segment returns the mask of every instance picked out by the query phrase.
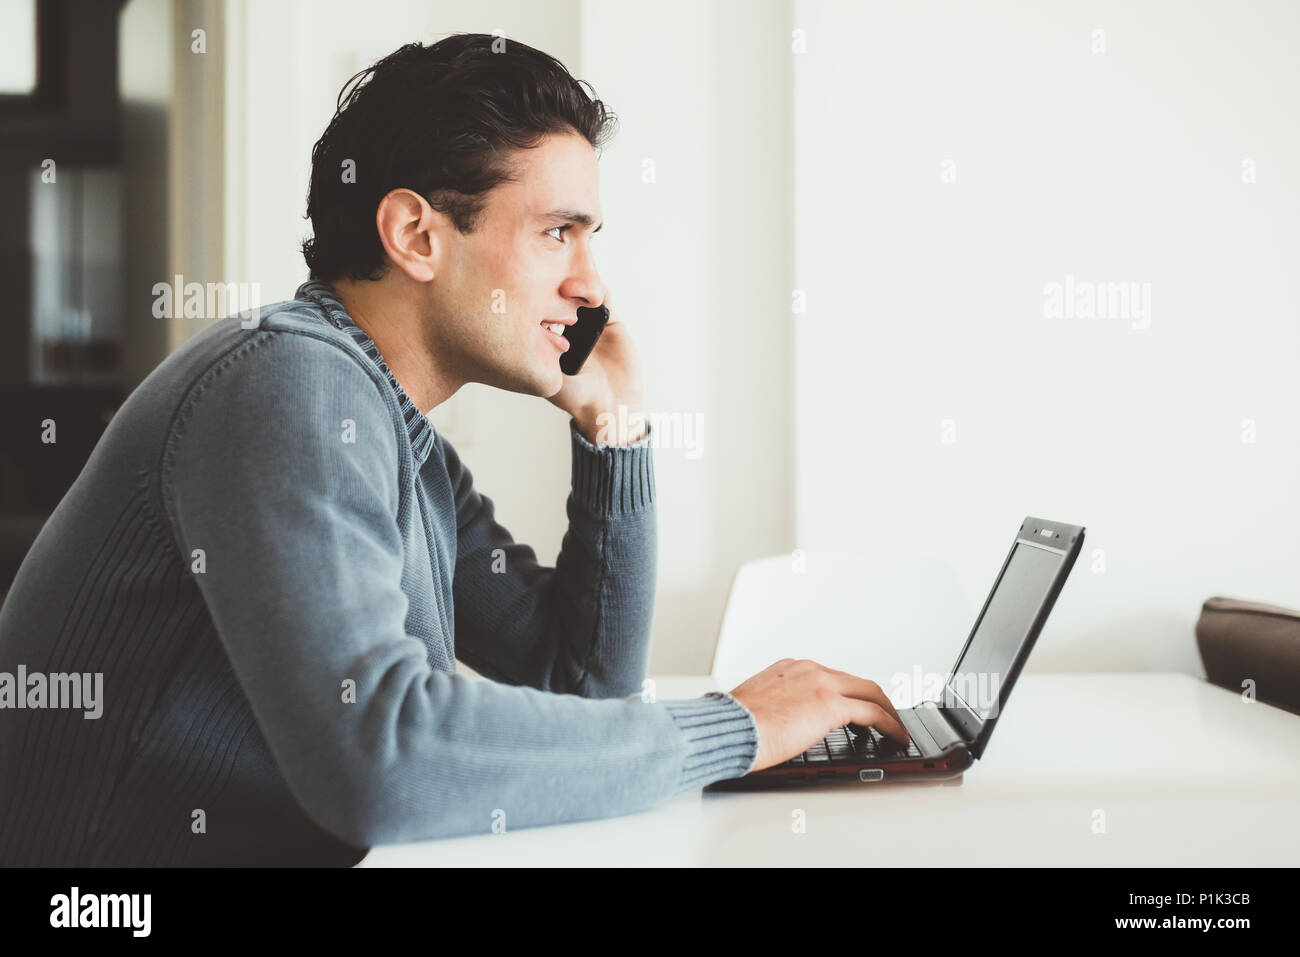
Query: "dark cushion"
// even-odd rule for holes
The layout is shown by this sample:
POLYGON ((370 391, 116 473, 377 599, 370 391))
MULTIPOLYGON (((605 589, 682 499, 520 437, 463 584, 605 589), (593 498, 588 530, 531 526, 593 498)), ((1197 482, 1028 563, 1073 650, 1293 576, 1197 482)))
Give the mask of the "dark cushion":
POLYGON ((1252 680, 1254 696, 1260 701, 1300 713, 1300 611, 1278 606, 1223 597, 1213 597, 1204 602, 1196 628, 1197 644, 1209 681, 1240 693, 1251 687, 1244 682, 1252 680))

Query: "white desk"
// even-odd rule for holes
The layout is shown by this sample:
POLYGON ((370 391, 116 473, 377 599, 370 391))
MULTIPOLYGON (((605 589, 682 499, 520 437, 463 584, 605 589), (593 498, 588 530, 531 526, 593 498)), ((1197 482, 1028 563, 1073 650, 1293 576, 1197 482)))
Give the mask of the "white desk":
MULTIPOLYGON (((603 820, 374 848, 358 866, 848 865, 1295 866, 1300 864, 1300 716, 1257 703, 1188 675, 1156 673, 1028 674, 1020 678, 985 753, 955 785, 881 784, 801 787, 769 792, 685 792, 647 812, 603 820), (1105 813, 1105 833, 1094 833, 1094 812, 1105 813), (803 812, 804 834, 792 829, 796 811, 803 812)), ((657 678, 659 698, 693 697, 716 687, 710 677, 657 678)))

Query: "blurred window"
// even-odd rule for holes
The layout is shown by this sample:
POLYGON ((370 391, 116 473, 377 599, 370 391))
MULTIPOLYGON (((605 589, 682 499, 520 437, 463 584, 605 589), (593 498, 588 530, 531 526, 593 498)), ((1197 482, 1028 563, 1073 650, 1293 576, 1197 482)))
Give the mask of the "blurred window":
POLYGON ((0 95, 17 96, 28 96, 35 92, 37 84, 37 33, 36 0, 0 0, 0 95))

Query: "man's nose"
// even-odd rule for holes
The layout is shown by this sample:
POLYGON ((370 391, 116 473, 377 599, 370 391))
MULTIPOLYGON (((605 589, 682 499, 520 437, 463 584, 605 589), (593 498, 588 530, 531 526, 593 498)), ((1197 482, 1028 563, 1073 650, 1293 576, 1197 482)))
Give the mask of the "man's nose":
POLYGON ((594 260, 588 252, 576 262, 574 271, 566 282, 566 298, 582 300, 580 304, 589 307, 595 307, 605 303, 608 292, 607 288, 601 280, 595 266, 594 260))

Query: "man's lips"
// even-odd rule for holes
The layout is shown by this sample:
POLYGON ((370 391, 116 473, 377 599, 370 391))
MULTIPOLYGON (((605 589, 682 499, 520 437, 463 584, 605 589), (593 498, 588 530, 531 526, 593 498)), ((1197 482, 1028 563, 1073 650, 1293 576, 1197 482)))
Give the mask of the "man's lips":
MULTIPOLYGON (((543 334, 563 353, 568 351, 570 344, 567 339, 553 331, 545 323, 542 327, 543 334)), ((562 325, 568 325, 572 323, 565 323, 562 325)))

